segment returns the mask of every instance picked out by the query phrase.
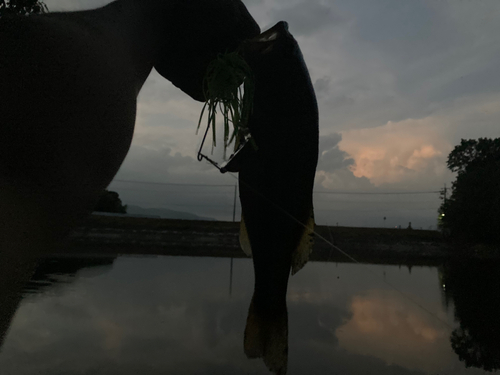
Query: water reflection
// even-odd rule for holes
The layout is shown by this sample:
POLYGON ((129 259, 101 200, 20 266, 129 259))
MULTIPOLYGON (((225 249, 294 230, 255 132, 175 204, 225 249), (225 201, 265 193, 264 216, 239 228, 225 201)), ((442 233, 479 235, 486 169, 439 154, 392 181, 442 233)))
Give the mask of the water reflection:
POLYGON ((25 294, 30 293, 43 293, 45 288, 55 287, 58 283, 70 283, 75 281, 77 273, 93 274, 96 275, 109 271, 116 257, 60 257, 56 258, 46 258, 38 260, 36 268, 28 283, 24 287, 23 291, 25 294), (81 271, 85 268, 85 272, 81 271))
POLYGON ((0 349, 4 338, 8 330, 12 319, 23 297, 23 294, 44 292, 44 288, 50 288, 54 289, 58 283, 69 283, 73 281, 77 272, 85 268, 92 267, 99 267, 111 265, 115 257, 87 258, 64 257, 60 258, 36 259, 29 257, 23 258, 4 258, 0 259, 0 349))
MULTIPOLYGON (((447 327, 423 310, 415 309, 415 305, 408 300, 402 299, 398 292, 387 290, 373 289, 352 298, 350 306, 352 317, 335 331, 339 340, 340 346, 351 352, 380 358, 389 363, 397 364, 406 368, 418 369, 430 373, 437 373, 441 370, 444 358, 451 359, 449 349, 447 345, 449 331, 447 327), (421 361, 423 356, 426 361, 421 361)), ((441 311, 436 311, 441 318, 446 319, 446 315, 441 311)))
POLYGON ((6 333, 10 326, 13 317, 22 299, 22 290, 27 281, 29 280, 36 267, 36 261, 32 259, 21 259, 17 257, 11 257, 4 254, 0 248, 0 347, 1 349, 6 333))
POLYGON ((481 262, 453 262, 441 268, 441 278, 447 302, 453 301, 455 308, 455 317, 461 326, 453 331, 450 340, 454 351, 467 367, 476 367, 491 371, 500 369, 500 276, 499 272, 500 264, 496 262, 480 263, 481 262))
MULTIPOLYGON (((244 354, 242 337, 245 326, 248 304, 253 292, 253 269, 250 259, 234 259, 231 276, 231 260, 226 258, 186 258, 182 257, 128 258, 120 257, 116 259, 87 260, 87 265, 73 263, 65 272, 62 259, 46 263, 45 268, 26 289, 0 354, 0 373, 21 375, 62 373, 123 374, 207 374, 222 373, 269 374, 261 360, 248 360, 244 354)), ((454 322, 452 301, 457 299, 454 290, 459 294, 470 291, 455 286, 461 272, 449 266, 440 270, 441 280, 445 280, 449 307, 443 304, 440 277, 436 268, 413 267, 410 274, 407 269, 394 266, 367 266, 381 277, 376 278, 362 266, 351 264, 311 263, 290 280, 288 299, 289 323, 289 374, 482 374, 484 370, 465 367, 450 345, 451 330, 383 283, 382 278, 395 285, 456 330, 460 329, 454 322)), ((467 320, 460 311, 457 303, 457 318, 467 320)), ((498 283, 488 291, 498 293, 498 283)), ((492 310, 490 325, 496 314, 492 310)))

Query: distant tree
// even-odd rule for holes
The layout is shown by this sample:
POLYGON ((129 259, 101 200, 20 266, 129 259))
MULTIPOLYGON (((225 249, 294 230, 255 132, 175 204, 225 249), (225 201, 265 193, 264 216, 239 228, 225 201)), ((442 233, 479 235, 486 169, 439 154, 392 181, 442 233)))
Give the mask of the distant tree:
POLYGON ((453 151, 449 154, 447 164, 449 169, 454 172, 458 172, 459 175, 466 172, 466 171, 479 165, 500 159, 500 138, 493 139, 483 138, 479 138, 478 140, 472 139, 466 140, 462 139, 460 145, 456 146, 453 151))
POLYGON ((42 1, 34 0, 0 0, 0 17, 7 15, 26 15, 31 14, 44 13, 48 11, 47 7, 42 1))
POLYGON ((119 213, 126 213, 127 209, 127 205, 123 205, 118 193, 111 191, 105 190, 101 195, 99 200, 94 209, 94 211, 100 212, 119 213))
POLYGON ((464 140, 449 154, 447 164, 448 168, 457 174, 457 178, 452 184, 451 197, 443 202, 439 210, 439 226, 448 233, 454 239, 471 243, 500 243, 500 138, 493 139, 481 138, 477 140, 464 140))

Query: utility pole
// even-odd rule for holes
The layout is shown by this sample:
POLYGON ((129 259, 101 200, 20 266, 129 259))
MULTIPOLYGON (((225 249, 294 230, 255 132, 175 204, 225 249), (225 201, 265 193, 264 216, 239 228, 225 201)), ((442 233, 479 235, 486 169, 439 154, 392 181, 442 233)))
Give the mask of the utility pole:
POLYGON ((443 195, 444 203, 446 203, 447 195, 447 190, 446 183, 444 184, 443 195))

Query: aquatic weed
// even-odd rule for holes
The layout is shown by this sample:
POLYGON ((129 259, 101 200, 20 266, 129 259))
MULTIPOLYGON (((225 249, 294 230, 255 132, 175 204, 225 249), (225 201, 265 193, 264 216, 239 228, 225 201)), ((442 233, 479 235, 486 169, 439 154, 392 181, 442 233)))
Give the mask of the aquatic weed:
POLYGON ((252 107, 254 91, 254 81, 251 69, 241 55, 237 52, 231 52, 229 53, 220 54, 208 66, 206 75, 204 81, 204 92, 206 100, 201 112, 197 129, 197 133, 201 125, 205 111, 208 107, 208 113, 207 130, 212 127, 212 153, 216 143, 216 120, 217 110, 219 110, 223 117, 224 135, 224 159, 226 156, 226 148, 235 140, 234 150, 238 147, 240 143, 250 135, 248 129, 248 122, 252 107), (229 125, 232 124, 232 133, 229 125))

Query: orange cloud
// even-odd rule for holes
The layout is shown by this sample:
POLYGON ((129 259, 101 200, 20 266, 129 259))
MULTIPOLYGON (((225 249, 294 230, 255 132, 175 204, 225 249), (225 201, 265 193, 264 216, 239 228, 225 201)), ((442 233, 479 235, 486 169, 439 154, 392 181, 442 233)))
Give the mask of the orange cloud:
POLYGON ((351 130, 342 132, 343 138, 339 145, 342 150, 346 152, 355 160, 355 164, 350 167, 355 177, 367 177, 374 185, 379 186, 386 183, 408 182, 422 178, 423 174, 442 175, 446 170, 446 157, 452 147, 438 129, 443 129, 443 121, 436 118, 431 117, 418 120, 409 119, 399 122, 389 122, 383 126, 372 128, 351 130))

